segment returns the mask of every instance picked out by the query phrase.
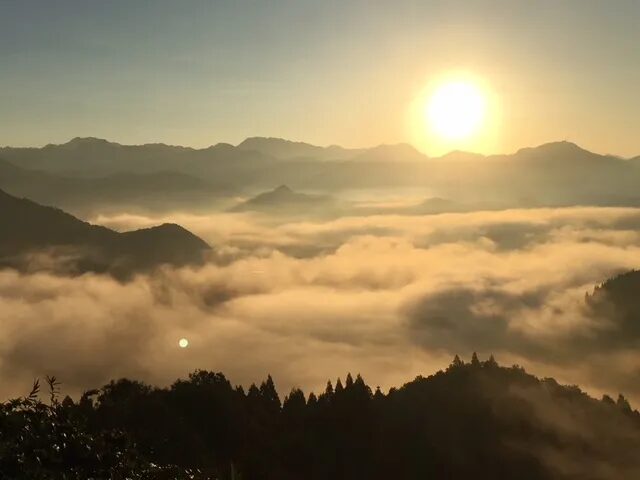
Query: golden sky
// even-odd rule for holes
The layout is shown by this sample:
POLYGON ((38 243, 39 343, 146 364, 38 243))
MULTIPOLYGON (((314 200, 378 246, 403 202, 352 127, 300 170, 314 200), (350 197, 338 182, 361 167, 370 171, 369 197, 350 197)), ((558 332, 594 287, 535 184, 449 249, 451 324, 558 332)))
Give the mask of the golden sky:
POLYGON ((416 103, 441 79, 460 74, 474 77, 487 96, 487 122, 484 134, 460 147, 484 153, 511 152, 523 147, 566 138, 597 152, 631 156, 640 155, 640 138, 637 133, 640 104, 640 32, 635 22, 640 16, 640 2, 621 0, 611 2, 571 1, 370 1, 182 2, 93 2, 66 0, 58 2, 39 1, 5 2, 0 7, 0 145, 38 145, 64 142, 75 136, 99 136, 123 143, 164 142, 202 147, 222 141, 236 143, 249 136, 274 136, 326 145, 367 146, 408 141, 432 156, 457 145, 438 145, 415 116, 416 103))

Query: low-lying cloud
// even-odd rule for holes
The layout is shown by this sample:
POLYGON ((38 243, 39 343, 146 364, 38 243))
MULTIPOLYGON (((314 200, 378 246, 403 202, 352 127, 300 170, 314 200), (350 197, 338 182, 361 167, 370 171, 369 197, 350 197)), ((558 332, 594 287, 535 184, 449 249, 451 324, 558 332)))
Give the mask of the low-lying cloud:
POLYGON ((592 315, 584 300, 585 293, 613 274, 640 266, 640 209, 566 208, 412 216, 391 215, 341 218, 332 221, 279 223, 272 218, 247 214, 183 215, 155 218, 121 214, 92 220, 123 231, 168 221, 182 224, 208 241, 216 249, 209 263, 200 268, 164 269, 122 283, 108 276, 89 274, 73 278, 44 273, 20 274, 12 270, 0 271, 2 396, 24 393, 33 377, 53 373, 63 380, 67 392, 73 393, 99 385, 114 377, 131 376, 161 385, 198 368, 225 372, 233 382, 247 384, 273 374, 282 390, 295 386, 319 389, 330 376, 359 371, 370 384, 388 387, 444 367, 456 352, 466 358, 475 350, 483 357, 493 353, 500 362, 520 363, 540 375, 556 376, 560 381, 582 384, 594 393, 622 391, 640 400, 636 379, 640 368, 636 332, 592 315), (181 337, 189 338, 189 348, 180 349, 177 343, 181 337))

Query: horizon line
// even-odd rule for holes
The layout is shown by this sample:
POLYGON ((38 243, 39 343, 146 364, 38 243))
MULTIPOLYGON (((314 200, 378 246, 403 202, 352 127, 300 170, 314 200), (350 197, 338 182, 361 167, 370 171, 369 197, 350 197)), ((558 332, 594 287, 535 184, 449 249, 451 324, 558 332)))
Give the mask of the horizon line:
POLYGON ((488 158, 498 156, 504 156, 515 155, 523 150, 540 148, 548 145, 569 144, 589 153, 606 157, 611 157, 626 160, 640 159, 640 154, 629 156, 629 157, 611 153, 598 153, 583 147, 576 142, 567 139, 547 141, 534 146, 523 146, 514 151, 508 152, 497 152, 486 154, 470 150, 454 149, 440 155, 431 156, 409 142, 383 143, 371 146, 359 147, 347 147, 334 143, 327 145, 320 145, 301 140, 292 140, 282 137, 256 135, 247 137, 236 144, 223 141, 201 147, 168 143, 160 141, 139 143, 122 143, 97 136, 76 136, 63 143, 49 143, 37 146, 31 145, 1 145, 0 149, 43 149, 47 147, 56 147, 68 145, 75 141, 92 140, 125 147, 163 146, 171 148, 179 148, 197 151, 201 151, 224 145, 237 148, 248 140, 255 139, 278 141, 324 149, 337 148, 349 151, 367 151, 383 147, 407 146, 429 159, 440 159, 455 154, 468 154, 488 158))

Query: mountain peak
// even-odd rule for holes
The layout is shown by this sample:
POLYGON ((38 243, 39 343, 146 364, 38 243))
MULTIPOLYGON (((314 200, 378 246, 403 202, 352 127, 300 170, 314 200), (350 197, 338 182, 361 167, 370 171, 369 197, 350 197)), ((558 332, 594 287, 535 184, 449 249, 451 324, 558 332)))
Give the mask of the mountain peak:
POLYGON ((321 147, 302 142, 298 142, 287 140, 281 138, 267 137, 248 137, 236 147, 241 150, 253 150, 276 158, 285 159, 315 157, 323 153, 324 149, 321 147))
POLYGON ((110 145, 115 146, 119 146, 119 144, 108 141, 108 140, 95 137, 75 137, 68 142, 64 144, 56 145, 49 145, 52 146, 58 146, 76 148, 80 147, 103 146, 108 146, 110 145))
POLYGON ((121 235, 126 235, 131 238, 136 237, 140 239, 145 239, 157 247, 162 242, 179 242, 190 252, 209 250, 211 248, 206 242, 188 230, 178 224, 170 223, 162 223, 164 224, 127 232, 121 235))
POLYGON ((377 146, 370 149, 372 151, 378 150, 379 151, 383 151, 396 150, 414 153, 419 152, 413 146, 407 143, 397 143, 395 144, 381 144, 377 146))
POLYGON ((253 200, 273 202, 271 201, 290 201, 295 198, 304 197, 304 195, 296 192, 286 185, 282 184, 270 191, 265 192, 257 196, 253 200))
POLYGON ((232 144, 225 142, 220 142, 215 144, 211 145, 204 150, 206 150, 213 151, 211 150, 228 151, 232 150, 235 148, 232 144))
POLYGON ((364 151, 357 157, 359 160, 382 161, 403 161, 420 162, 427 159, 427 156, 417 150, 416 148, 409 144, 405 143, 400 143, 396 144, 382 144, 364 151))
POLYGON ((236 212, 256 210, 267 210, 276 208, 292 210, 301 209, 306 212, 311 208, 323 208, 333 206, 334 202, 332 198, 326 195, 301 193, 293 190, 288 186, 283 184, 270 191, 261 193, 233 207, 230 211, 236 212))
POLYGON ((542 144, 536 147, 529 147, 523 148, 517 151, 517 154, 533 152, 538 152, 546 154, 565 154, 569 153, 573 154, 580 153, 586 153, 591 154, 593 153, 586 150, 574 143, 569 141, 563 140, 564 141, 547 142, 549 143, 542 144))
POLYGON ((334 145, 327 147, 319 146, 304 142, 287 140, 275 137, 248 137, 236 147, 242 150, 254 150, 283 160, 300 159, 341 160, 347 159, 359 153, 359 150, 353 150, 334 145))
POLYGON ((289 187, 288 186, 283 184, 279 186, 273 190, 273 193, 293 193, 293 190, 289 187))
POLYGON ((89 224, 61 210, 16 197, 0 190, 0 250, 9 261, 8 265, 19 269, 28 267, 28 254, 42 250, 63 249, 76 252, 78 256, 70 260, 60 260, 79 273, 86 271, 110 272, 116 275, 127 275, 134 272, 148 270, 163 264, 170 264, 180 266, 200 263, 210 246, 203 240, 179 225, 168 224, 127 232, 120 233, 104 227, 89 224))
POLYGON ((303 142, 293 141, 285 139, 278 137, 265 137, 256 136, 252 137, 248 137, 237 146, 243 148, 248 148, 250 149, 256 146, 260 146, 268 144, 276 145, 289 146, 297 145, 302 146, 311 146, 313 145, 303 142))
POLYGON ((442 160, 453 161, 477 161, 481 160, 485 158, 482 154, 460 150, 453 150, 449 152, 438 158, 442 160))

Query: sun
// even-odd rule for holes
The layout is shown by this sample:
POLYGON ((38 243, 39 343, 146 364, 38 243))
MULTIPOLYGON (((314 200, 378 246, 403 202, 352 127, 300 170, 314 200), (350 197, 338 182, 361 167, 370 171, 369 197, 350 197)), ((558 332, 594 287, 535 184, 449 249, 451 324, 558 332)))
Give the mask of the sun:
POLYGON ((445 141, 462 141, 474 136, 479 132, 485 119, 487 106, 486 97, 478 86, 466 81, 450 81, 439 86, 428 99, 425 106, 425 114, 428 127, 431 131, 445 141))
POLYGON ((502 144, 502 133, 504 129, 504 103, 498 90, 494 88, 492 78, 464 70, 430 74, 421 88, 416 90, 412 99, 407 105, 405 123, 407 136, 412 145, 432 158, 448 159, 447 154, 454 151, 462 151, 483 154, 493 153, 502 144))
POLYGON ((182 348, 187 348, 189 344, 189 341, 185 338, 181 338, 178 343, 179 347, 182 348))

